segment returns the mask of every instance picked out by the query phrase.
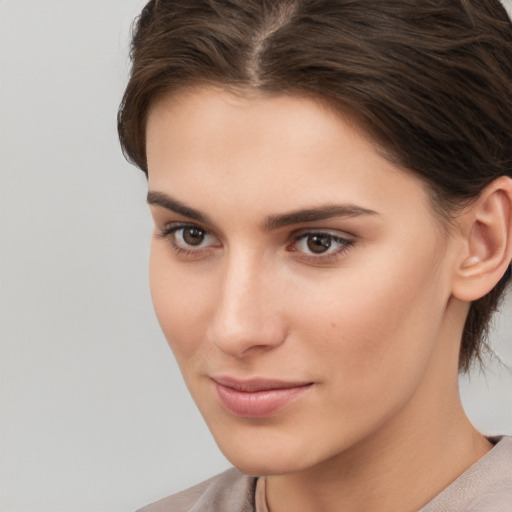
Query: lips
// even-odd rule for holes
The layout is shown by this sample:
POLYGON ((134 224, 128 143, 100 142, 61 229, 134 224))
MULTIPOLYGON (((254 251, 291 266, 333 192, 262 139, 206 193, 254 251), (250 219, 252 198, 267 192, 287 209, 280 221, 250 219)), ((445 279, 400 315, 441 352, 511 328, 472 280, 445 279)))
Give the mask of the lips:
POLYGON ((212 379, 216 389, 217 395, 222 405, 231 413, 236 416, 248 418, 262 418, 274 415, 306 392, 313 384, 309 382, 289 382, 265 379, 239 380, 229 377, 221 376, 212 379))

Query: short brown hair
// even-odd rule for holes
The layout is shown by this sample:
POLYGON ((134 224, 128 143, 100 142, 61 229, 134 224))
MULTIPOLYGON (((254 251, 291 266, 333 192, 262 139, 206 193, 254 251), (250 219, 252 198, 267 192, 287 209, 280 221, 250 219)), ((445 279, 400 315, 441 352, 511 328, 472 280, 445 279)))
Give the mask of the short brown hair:
MULTIPOLYGON (((214 84, 240 91, 249 89, 275 93, 306 93, 327 100, 334 106, 353 114, 394 163, 421 176, 430 187, 435 209, 445 217, 458 206, 478 196, 484 187, 501 175, 512 176, 512 25, 499 0, 262 0, 151 0, 144 8, 134 28, 132 47, 132 72, 118 113, 118 129, 122 147, 127 158, 147 173, 145 145, 145 129, 148 110, 158 96, 192 85, 214 84)), ((479 359, 492 313, 496 310, 510 276, 510 269, 492 291, 471 304, 462 339, 459 365, 460 371, 467 371, 473 360, 479 359)))

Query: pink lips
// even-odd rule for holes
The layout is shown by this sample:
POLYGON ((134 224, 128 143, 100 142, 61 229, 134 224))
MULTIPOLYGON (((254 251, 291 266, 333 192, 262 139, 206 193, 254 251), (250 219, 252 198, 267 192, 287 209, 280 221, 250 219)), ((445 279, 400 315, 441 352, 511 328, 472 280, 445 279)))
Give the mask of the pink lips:
POLYGON ((213 381, 220 401, 225 408, 234 415, 249 418, 263 418, 274 414, 294 400, 311 387, 312 383, 300 383, 261 379, 242 381, 228 377, 214 377, 213 381))

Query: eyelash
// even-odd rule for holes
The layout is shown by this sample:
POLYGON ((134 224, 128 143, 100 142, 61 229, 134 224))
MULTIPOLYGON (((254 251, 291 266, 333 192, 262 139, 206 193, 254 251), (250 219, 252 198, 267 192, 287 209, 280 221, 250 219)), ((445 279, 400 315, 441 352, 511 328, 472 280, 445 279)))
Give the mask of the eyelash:
MULTIPOLYGON (((327 230, 325 231, 316 230, 312 231, 302 231, 293 235, 293 242, 285 247, 288 252, 299 253, 299 257, 303 260, 314 263, 319 263, 332 261, 344 255, 354 244, 356 240, 342 237, 334 234, 327 230), (297 248, 297 244, 301 241, 305 241, 309 238, 314 236, 328 238, 330 243, 340 244, 340 247, 331 251, 329 246, 326 253, 319 253, 316 255, 302 251, 297 248)), ((176 241, 176 233, 181 230, 190 229, 197 229, 207 236, 211 236, 206 229, 194 224, 169 224, 156 235, 160 238, 170 241, 173 250, 179 255, 198 259, 216 246, 199 247, 194 249, 187 249, 179 245, 176 241)))

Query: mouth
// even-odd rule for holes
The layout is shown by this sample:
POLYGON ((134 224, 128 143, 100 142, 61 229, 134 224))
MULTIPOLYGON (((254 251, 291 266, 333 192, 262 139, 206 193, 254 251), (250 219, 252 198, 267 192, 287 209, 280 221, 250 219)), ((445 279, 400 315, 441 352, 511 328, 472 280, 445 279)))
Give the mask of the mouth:
POLYGON ((268 379, 260 379, 240 380, 229 377, 222 376, 212 378, 219 401, 226 410, 235 416, 247 418, 265 418, 275 414, 300 397, 314 385, 310 382, 291 382, 268 379))

